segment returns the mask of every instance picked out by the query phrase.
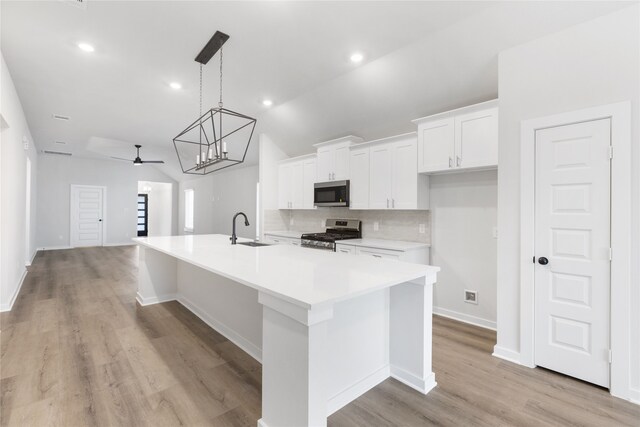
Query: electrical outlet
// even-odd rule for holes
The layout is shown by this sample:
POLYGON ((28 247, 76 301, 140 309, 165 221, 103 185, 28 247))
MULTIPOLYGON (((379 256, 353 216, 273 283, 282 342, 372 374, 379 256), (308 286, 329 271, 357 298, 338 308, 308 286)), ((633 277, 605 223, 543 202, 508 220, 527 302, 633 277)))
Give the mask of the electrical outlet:
POLYGON ((477 291, 473 290, 466 290, 465 288, 464 295, 464 301, 467 303, 476 304, 477 306, 478 302, 478 295, 477 291))
POLYGON ((373 226, 374 231, 379 231, 379 223, 378 221, 374 221, 373 226))
POLYGON ((424 234, 426 231, 426 225, 424 224, 419 224, 419 233, 424 234))
POLYGON ((326 226, 326 220, 322 219, 324 220, 321 220, 320 226, 321 228, 325 228, 326 226))

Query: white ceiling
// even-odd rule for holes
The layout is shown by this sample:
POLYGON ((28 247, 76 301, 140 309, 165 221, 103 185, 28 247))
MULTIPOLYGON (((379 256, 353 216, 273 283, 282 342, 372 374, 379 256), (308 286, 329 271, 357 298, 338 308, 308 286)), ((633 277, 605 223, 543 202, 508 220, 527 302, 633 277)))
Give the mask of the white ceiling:
MULTIPOLYGON (((292 155, 310 151, 311 143, 353 132, 369 139, 409 130, 411 118, 497 96, 497 52, 624 6, 622 2, 216 2, 104 1, 86 0, 86 10, 71 5, 75 0, 40 2, 1 1, 1 49, 10 70, 38 148, 72 152, 75 156, 134 158, 133 144, 142 144, 141 158, 166 160, 160 170, 181 179, 171 139, 198 116, 198 65, 193 59, 216 29, 231 35, 224 49, 224 107, 259 118, 257 131, 266 131, 292 155), (355 49, 365 53, 365 61, 356 67, 348 58, 355 49), (95 45, 96 51, 88 54, 75 46, 80 40, 95 45), (184 89, 175 92, 167 86, 170 81, 180 81, 184 89), (275 101, 270 110, 260 104, 265 96, 275 101), (52 114, 71 116, 68 122, 53 120, 52 114)), ((218 103, 218 55, 204 69, 204 109, 218 103)), ((248 162, 256 162, 257 132, 248 162)))

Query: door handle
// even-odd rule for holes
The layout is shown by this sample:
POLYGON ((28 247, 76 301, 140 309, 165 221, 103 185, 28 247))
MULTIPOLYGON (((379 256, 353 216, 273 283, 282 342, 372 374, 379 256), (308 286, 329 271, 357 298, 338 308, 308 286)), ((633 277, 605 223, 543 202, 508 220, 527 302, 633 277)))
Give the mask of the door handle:
POLYGON ((450 169, 453 165, 453 161, 452 157, 449 157, 449 167, 450 169))
POLYGON ((460 167, 459 166, 461 165, 461 158, 460 156, 456 156, 456 166, 460 167))
POLYGON ((547 265, 549 261, 548 260, 546 257, 542 257, 538 258, 538 263, 542 265, 547 265))

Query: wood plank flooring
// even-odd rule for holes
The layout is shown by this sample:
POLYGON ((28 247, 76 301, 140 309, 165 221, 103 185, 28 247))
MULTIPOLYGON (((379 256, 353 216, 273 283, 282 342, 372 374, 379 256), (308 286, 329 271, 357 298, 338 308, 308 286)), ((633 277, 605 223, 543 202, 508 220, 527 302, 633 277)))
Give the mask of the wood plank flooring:
MULTIPOLYGON (((0 314, 0 426, 255 426, 261 412, 261 365, 176 302, 141 308, 135 302, 137 251, 135 247, 104 247, 40 252, 35 259, 12 311, 0 314)), ((491 357, 496 333, 435 316, 434 321, 434 367, 438 386, 425 397, 391 378, 330 417, 329 426, 514 425, 547 425, 640 426, 640 407, 611 397, 606 390, 542 369, 529 369, 491 357)))

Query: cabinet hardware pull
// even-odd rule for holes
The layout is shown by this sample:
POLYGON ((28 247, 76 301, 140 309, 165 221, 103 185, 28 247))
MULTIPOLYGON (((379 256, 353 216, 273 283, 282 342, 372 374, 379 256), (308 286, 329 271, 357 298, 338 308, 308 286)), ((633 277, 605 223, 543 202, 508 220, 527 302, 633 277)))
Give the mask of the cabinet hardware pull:
POLYGON ((451 168, 453 164, 453 161, 451 157, 449 157, 449 168, 451 168))
POLYGON ((461 164, 461 158, 462 157, 458 156, 456 158, 456 166, 460 166, 461 164))
POLYGON ((392 208, 395 208, 395 199, 392 199, 392 208))
POLYGON ((386 207, 389 208, 389 199, 387 199, 386 202, 386 207))
POLYGON ((372 256, 378 258, 382 258, 382 256, 380 256, 382 255, 372 254, 372 256))

